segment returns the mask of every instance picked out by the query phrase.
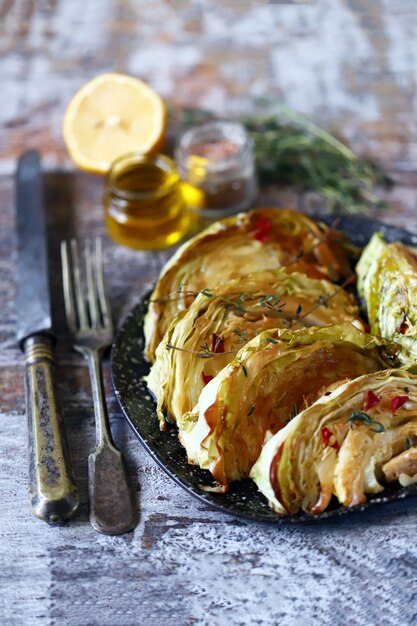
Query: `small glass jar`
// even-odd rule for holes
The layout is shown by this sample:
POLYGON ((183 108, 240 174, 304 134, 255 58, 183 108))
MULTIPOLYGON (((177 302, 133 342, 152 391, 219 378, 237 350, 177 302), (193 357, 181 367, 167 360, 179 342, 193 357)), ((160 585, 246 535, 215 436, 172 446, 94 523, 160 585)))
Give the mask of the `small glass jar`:
POLYGON ((110 236, 115 242, 137 249, 152 250, 164 248, 175 244, 182 239, 189 229, 190 220, 182 194, 180 177, 175 164, 169 157, 159 154, 130 153, 119 158, 114 162, 106 178, 104 201, 107 228, 110 236))
POLYGON ((223 121, 215 121, 189 129, 181 138, 175 151, 175 156, 180 174, 183 181, 183 194, 188 207, 203 217, 217 219, 248 209, 254 200, 257 188, 253 155, 251 142, 244 127, 238 123, 223 121))

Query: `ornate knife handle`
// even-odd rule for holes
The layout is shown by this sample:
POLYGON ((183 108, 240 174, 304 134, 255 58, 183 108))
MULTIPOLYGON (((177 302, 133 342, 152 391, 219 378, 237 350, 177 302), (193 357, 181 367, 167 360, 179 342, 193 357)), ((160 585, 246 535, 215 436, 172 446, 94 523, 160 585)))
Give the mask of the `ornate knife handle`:
POLYGON ((29 443, 29 495, 31 511, 36 516, 50 523, 58 523, 72 516, 79 504, 78 492, 74 478, 61 410, 58 400, 52 343, 52 339, 45 335, 30 336, 24 343, 25 361, 25 382, 29 443))

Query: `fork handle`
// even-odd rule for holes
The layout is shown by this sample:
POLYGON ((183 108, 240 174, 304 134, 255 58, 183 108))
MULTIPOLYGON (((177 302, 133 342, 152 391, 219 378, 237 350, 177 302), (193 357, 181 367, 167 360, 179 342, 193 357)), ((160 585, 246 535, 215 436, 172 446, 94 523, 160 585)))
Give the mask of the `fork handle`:
POLYGON ((88 465, 89 479, 90 522, 95 529, 104 534, 115 535, 127 533, 136 526, 137 516, 125 462, 122 453, 108 442, 104 442, 90 455, 88 465))
POLYGON ((93 395, 96 425, 96 450, 89 455, 88 472, 89 486, 90 522, 95 529, 103 534, 116 535, 125 533, 133 529, 137 523, 137 512, 125 462, 122 453, 115 447, 111 435, 105 398, 101 364, 101 354, 96 351, 88 351, 86 355, 88 359, 93 395))
POLYGON ((25 362, 25 386, 28 423, 29 451, 29 497, 31 510, 34 515, 50 523, 58 523, 72 516, 78 507, 79 499, 72 469, 71 462, 57 390, 52 343, 52 339, 45 335, 33 335, 24 342, 25 362))

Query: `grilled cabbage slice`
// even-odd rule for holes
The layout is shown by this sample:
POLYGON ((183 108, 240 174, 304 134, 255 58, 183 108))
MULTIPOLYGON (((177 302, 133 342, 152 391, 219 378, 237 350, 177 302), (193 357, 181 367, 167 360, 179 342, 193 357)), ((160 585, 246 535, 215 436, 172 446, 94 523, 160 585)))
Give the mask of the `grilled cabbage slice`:
POLYGON ((399 357, 404 364, 416 363, 417 357, 417 254, 411 249, 399 242, 387 244, 378 232, 372 238, 362 254, 357 266, 358 280, 358 291, 365 304, 372 333, 394 341, 401 346, 399 357))
POLYGON ((378 348, 382 341, 362 332, 349 323, 320 328, 315 327, 293 331, 281 330, 266 331, 255 338, 242 349, 233 361, 208 383, 201 393, 198 405, 181 421, 179 437, 187 452, 189 461, 211 471, 216 480, 226 488, 231 481, 246 477, 259 455, 267 433, 277 433, 298 410, 309 405, 332 383, 359 376, 383 367, 378 348))
POLYGON ((184 413, 191 411, 198 401, 199 396, 206 383, 228 364, 246 343, 264 330, 276 328, 289 328, 294 329, 307 326, 322 326, 351 321, 363 329, 358 309, 351 295, 326 280, 313 279, 301 273, 289 273, 284 267, 277 270, 266 270, 236 279, 201 293, 187 311, 177 314, 156 351, 156 359, 148 377, 148 387, 157 400, 157 412, 161 427, 165 427, 165 417, 174 422, 180 422, 184 413), (206 346, 206 352, 202 351, 201 346, 206 346), (176 348, 167 349, 168 345, 176 348))
POLYGON ((345 383, 327 396, 323 396, 300 414, 266 443, 258 460, 252 469, 251 476, 274 509, 281 514, 296 513, 300 510, 311 513, 319 513, 325 510, 334 494, 343 506, 350 507, 365 503, 368 495, 382 492, 386 483, 398 480, 402 486, 417 481, 417 376, 400 369, 367 374, 345 383))
POLYGON ((258 209, 217 222, 182 246, 164 267, 153 292, 144 326, 146 343, 145 355, 151 362, 154 358, 156 349, 176 313, 189 307, 198 291, 255 271, 285 266, 291 271, 303 272, 314 278, 325 278, 336 281, 351 274, 346 251, 346 237, 296 211, 275 209, 258 209), (176 292, 183 286, 181 293, 176 292))

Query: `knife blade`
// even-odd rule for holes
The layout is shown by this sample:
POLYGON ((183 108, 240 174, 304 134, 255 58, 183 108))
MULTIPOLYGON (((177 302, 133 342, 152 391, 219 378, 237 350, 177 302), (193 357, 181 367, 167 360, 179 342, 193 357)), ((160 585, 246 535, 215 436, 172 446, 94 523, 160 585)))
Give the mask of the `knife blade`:
POLYGON ((54 336, 48 274, 47 232, 40 158, 36 151, 28 151, 19 158, 16 175, 16 197, 18 256, 17 321, 17 340, 25 355, 25 389, 28 426, 29 478, 28 482, 30 507, 34 515, 50 523, 60 522, 70 517, 78 509, 79 500, 70 458, 56 380, 54 356, 54 336))

